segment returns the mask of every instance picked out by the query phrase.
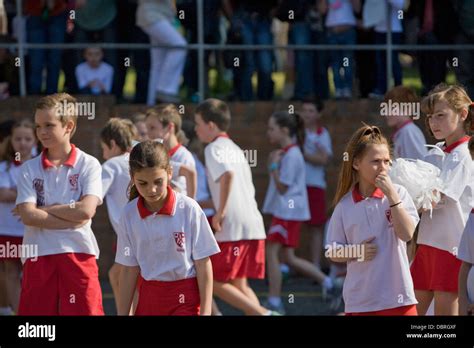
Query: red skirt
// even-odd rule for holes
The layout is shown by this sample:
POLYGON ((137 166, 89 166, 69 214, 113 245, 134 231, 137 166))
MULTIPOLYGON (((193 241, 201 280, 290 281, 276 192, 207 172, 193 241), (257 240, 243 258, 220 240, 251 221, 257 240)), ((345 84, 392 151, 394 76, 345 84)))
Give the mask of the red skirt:
POLYGON ((415 290, 438 291, 458 293, 458 278, 459 272, 462 262, 449 252, 423 244, 418 247, 411 267, 411 273, 413 280, 415 290))
POLYGON ((200 297, 197 277, 174 281, 148 281, 139 276, 139 292, 138 303, 135 315, 138 316, 195 316, 199 315, 200 307, 200 297))
POLYGON ((408 306, 403 306, 389 309, 369 312, 349 313, 345 313, 346 316, 418 316, 417 312, 416 305, 406 305, 408 306))
POLYGON ((267 239, 268 242, 273 242, 281 244, 285 246, 293 248, 297 248, 299 244, 301 226, 303 221, 284 220, 276 217, 272 217, 271 225, 268 232, 267 239))
POLYGON ((265 240, 240 240, 242 241, 224 242, 218 242, 221 252, 210 257, 212 263, 214 279, 221 282, 227 282, 233 279, 246 278, 263 279, 265 274, 265 240))

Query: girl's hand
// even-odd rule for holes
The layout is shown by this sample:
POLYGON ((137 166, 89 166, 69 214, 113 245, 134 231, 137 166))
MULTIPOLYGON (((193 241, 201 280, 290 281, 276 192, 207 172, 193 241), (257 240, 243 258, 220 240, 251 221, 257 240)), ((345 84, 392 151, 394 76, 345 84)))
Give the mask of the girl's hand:
POLYGON ((358 259, 358 260, 363 261, 370 261, 375 258, 375 257, 377 253, 377 245, 371 242, 377 237, 373 236, 361 242, 363 255, 362 259, 358 259))
POLYGON ((375 186, 381 189, 384 194, 386 195, 389 200, 391 204, 397 203, 399 201, 397 192, 396 192, 392 182, 390 178, 387 174, 383 173, 381 173, 376 177, 375 182, 375 186))

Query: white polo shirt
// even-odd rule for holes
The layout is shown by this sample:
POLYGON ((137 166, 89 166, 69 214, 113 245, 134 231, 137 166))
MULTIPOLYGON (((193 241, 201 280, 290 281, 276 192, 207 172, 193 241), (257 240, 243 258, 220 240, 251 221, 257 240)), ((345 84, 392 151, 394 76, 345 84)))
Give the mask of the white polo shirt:
MULTIPOLYGON (((174 148, 170 149, 168 153, 171 161, 173 163, 183 164, 195 169, 196 167, 193 155, 188 149, 180 144, 177 144, 174 148)), ((186 178, 183 176, 173 175, 172 180, 172 184, 176 190, 186 195, 187 195, 186 178)), ((180 166, 173 166, 173 171, 178 175, 180 166)))
POLYGON ((221 231, 215 233, 216 240, 220 242, 246 240, 257 240, 266 238, 265 230, 262 216, 259 211, 257 203, 255 199, 255 188, 253 183, 251 170, 248 162, 239 146, 234 143, 227 135, 221 135, 205 147, 205 162, 209 187, 211 195, 215 208, 218 209, 220 201, 220 177, 226 172, 233 172, 233 180, 228 199, 226 215, 223 220, 221 231))
POLYGON ((410 120, 403 124, 394 132, 392 136, 392 140, 394 144, 394 159, 398 158, 402 158, 417 159, 423 160, 427 153, 427 150, 425 146, 426 142, 425 138, 422 132, 417 125, 414 124, 413 121, 410 120))
POLYGON ((445 196, 436 206, 432 212, 432 218, 428 212, 422 213, 417 243, 431 246, 443 250, 447 251, 456 255, 460 241, 472 208, 474 207, 474 177, 473 162, 468 147, 469 138, 467 136, 445 148, 443 143, 436 144, 445 152, 444 160, 438 149, 434 149, 430 150, 425 158, 426 161, 435 165, 441 170, 440 176, 445 186, 442 192, 445 196))
MULTIPOLYGON (((306 129, 305 132, 304 153, 313 155, 318 152, 318 147, 323 148, 330 158, 333 154, 330 134, 325 127, 320 127, 315 131, 313 131, 306 129)), ((313 187, 317 187, 322 189, 326 189, 325 170, 325 165, 315 165, 305 161, 306 182, 306 186, 313 187)))
MULTIPOLYGON (((61 204, 72 204, 79 201, 82 196, 93 195, 99 198, 101 204, 102 198, 101 165, 96 158, 82 151, 71 144, 72 150, 69 157, 63 165, 56 167, 47 159, 45 150, 41 155, 26 162, 21 167, 21 171, 18 182, 18 193, 16 204, 35 203, 38 207, 61 204)), ((99 256, 99 250, 96 239, 91 228, 91 221, 76 229, 67 229, 49 230, 25 225, 24 244, 38 245, 38 256, 66 253, 84 253, 99 256)))
MULTIPOLYGON (((457 257, 461 260, 474 266, 474 213, 471 213, 462 236, 457 257)), ((471 268, 468 274, 467 284, 468 296, 471 303, 474 303, 474 267, 471 266, 471 268)))
POLYGON ((292 144, 283 149, 284 154, 280 161, 279 176, 280 182, 289 187, 284 194, 280 194, 277 189, 273 176, 270 176, 270 180, 263 206, 263 212, 284 220, 302 221, 306 221, 310 219, 310 215, 306 185, 305 172, 305 162, 302 154, 299 148, 296 144, 292 144))
POLYGON ((119 221, 122 209, 128 202, 127 192, 130 181, 129 162, 129 154, 128 152, 121 155, 113 157, 102 164, 102 192, 103 196, 106 200, 108 215, 114 231, 117 231, 119 221))
MULTIPOLYGON (((206 171, 205 167, 199 159, 197 155, 193 154, 194 160, 195 158, 197 177, 197 187, 196 200, 197 202, 209 200, 211 196, 210 195, 208 184, 207 182, 206 171)), ((215 215, 215 210, 210 208, 202 209, 208 217, 215 215)))
MULTIPOLYGON (((15 206, 15 202, 0 202, 0 236, 23 237, 25 226, 17 219, 19 218, 10 213, 15 206)), ((0 163, 0 188, 9 189, 17 189, 17 181, 20 174, 21 164, 17 162, 8 163, 6 160, 0 163)))
MULTIPOLYGON (((375 311, 416 304, 416 300, 406 250, 406 244, 396 236, 391 219, 391 212, 388 200, 380 189, 376 189, 371 197, 364 199, 360 194, 356 185, 352 191, 347 193, 336 206, 329 223, 327 235, 327 245, 344 245, 359 244, 372 236, 376 237, 374 241, 378 248, 375 258, 369 261, 351 261, 347 263, 347 273, 344 284, 343 291, 345 306, 345 312, 351 313, 375 311)), ((415 226, 419 220, 415 205, 404 187, 394 184, 403 206, 412 219, 415 226)))
POLYGON ((142 277, 147 280, 172 281, 195 277, 196 273, 194 261, 205 258, 220 252, 220 250, 204 213, 197 202, 183 194, 174 191, 168 186, 168 195, 165 203, 161 209, 155 213, 151 212, 146 208, 142 197, 138 197, 127 204, 120 219, 117 252, 115 262, 127 266, 139 266, 142 277))

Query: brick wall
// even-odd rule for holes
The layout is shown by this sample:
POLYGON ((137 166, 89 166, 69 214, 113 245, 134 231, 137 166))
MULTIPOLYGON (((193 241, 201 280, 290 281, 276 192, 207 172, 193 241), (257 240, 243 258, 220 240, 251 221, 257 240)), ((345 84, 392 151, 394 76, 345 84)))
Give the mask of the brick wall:
MULTIPOLYGON (((269 117, 273 111, 288 109, 289 102, 259 102, 257 103, 231 103, 232 117, 232 125, 229 133, 232 139, 244 149, 257 151, 257 166, 252 169, 254 184, 256 188, 256 198, 261 208, 268 183, 268 178, 266 166, 268 155, 272 149, 266 138, 266 125, 269 117)), ((351 101, 327 101, 323 116, 324 123, 331 135, 334 153, 334 157, 327 168, 327 179, 328 183, 327 198, 329 207, 335 192, 338 172, 345 146, 352 134, 363 122, 382 127, 384 134, 390 134, 390 130, 386 127, 383 119, 379 114, 379 103, 371 100, 355 100, 351 101)), ((147 107, 143 105, 115 104, 115 97, 108 96, 99 98, 89 97, 78 97, 79 101, 94 101, 96 114, 94 119, 83 118, 79 120, 77 131, 73 138, 73 142, 86 152, 95 156, 102 162, 99 134, 100 130, 109 118, 114 116, 129 117, 134 113, 140 111, 145 111, 147 107)), ((98 208, 97 214, 93 221, 93 228, 101 250, 101 255, 99 263, 101 277, 107 277, 107 271, 113 262, 114 257, 111 246, 115 237, 108 220, 105 205, 98 208)), ((33 117, 36 97, 22 98, 13 98, 0 102, 0 122, 9 118, 33 117)), ((305 256, 309 253, 307 232, 303 230, 298 254, 305 256)), ((190 119, 193 115, 194 105, 186 104, 184 117, 190 119)), ((418 119, 417 124, 421 127, 428 141, 432 143, 432 138, 425 132, 423 122, 418 119)), ((266 215, 265 222, 270 221, 266 215)))

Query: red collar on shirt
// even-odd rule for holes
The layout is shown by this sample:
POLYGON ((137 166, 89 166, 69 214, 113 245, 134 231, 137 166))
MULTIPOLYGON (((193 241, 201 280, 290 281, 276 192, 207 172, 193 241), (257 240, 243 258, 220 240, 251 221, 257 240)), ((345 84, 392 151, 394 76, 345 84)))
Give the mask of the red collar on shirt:
MULTIPOLYGON (((164 215, 173 216, 175 211, 176 195, 171 186, 167 186, 167 196, 164 204, 161 209, 156 213, 160 215, 164 215)), ((138 197, 137 207, 141 218, 144 219, 151 215, 155 213, 150 211, 146 207, 144 203, 144 198, 141 196, 138 197)))
POLYGON ((392 141, 393 140, 400 130, 406 126, 411 123, 413 123, 413 121, 412 120, 408 120, 406 121, 398 127, 397 128, 391 136, 392 141))
MULTIPOLYGON (((71 144, 71 151, 68 158, 63 164, 67 166, 74 167, 75 161, 76 163, 77 154, 77 150, 74 144, 71 144)), ((44 169, 46 169, 54 166, 49 160, 47 157, 47 149, 43 149, 41 156, 41 161, 44 169)))
POLYGON ((13 166, 19 166, 23 163, 21 161, 13 160, 13 162, 11 162, 15 165, 13 166))
MULTIPOLYGON (((355 203, 357 203, 363 200, 364 200, 364 198, 361 194, 359 190, 359 187, 358 182, 354 187, 352 191, 352 196, 355 203)), ((376 188, 370 197, 374 198, 378 198, 380 199, 384 197, 384 194, 380 188, 376 188)))
POLYGON ((469 136, 465 136, 459 139, 459 140, 444 148, 443 151, 447 153, 451 153, 455 148, 461 144, 469 141, 470 139, 470 137, 469 136))
POLYGON ((228 134, 224 132, 222 133, 221 133, 214 138, 211 142, 213 142, 217 140, 217 139, 221 137, 226 138, 230 138, 228 134))
POLYGON ((323 132, 324 128, 321 126, 317 128, 315 132, 317 135, 321 135, 323 132))
POLYGON ((282 149, 283 152, 286 153, 287 153, 289 149, 295 146, 297 146, 297 145, 293 143, 291 144, 290 144, 286 146, 283 148, 282 149))
POLYGON ((169 158, 170 157, 172 157, 182 145, 178 143, 178 144, 168 151, 169 158))

